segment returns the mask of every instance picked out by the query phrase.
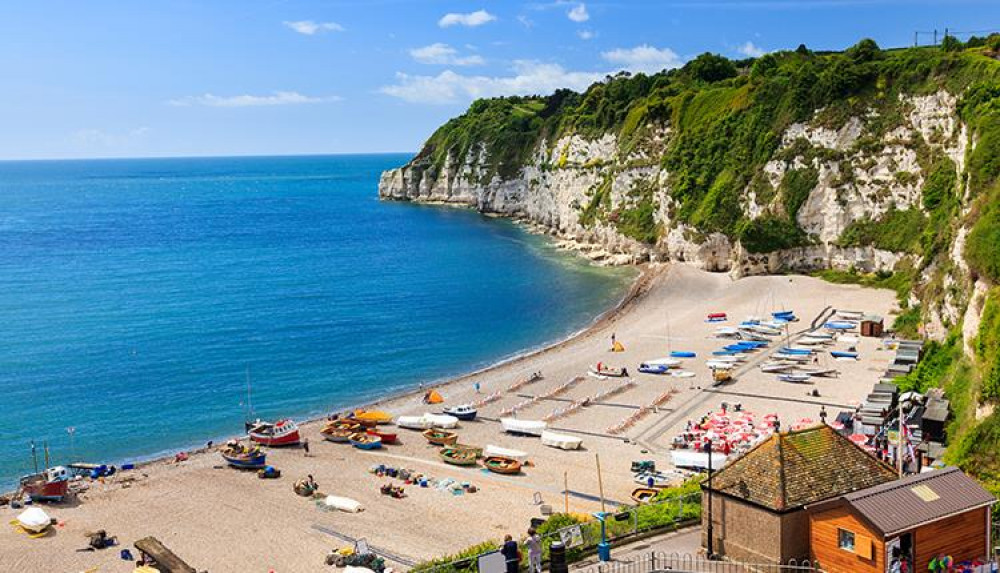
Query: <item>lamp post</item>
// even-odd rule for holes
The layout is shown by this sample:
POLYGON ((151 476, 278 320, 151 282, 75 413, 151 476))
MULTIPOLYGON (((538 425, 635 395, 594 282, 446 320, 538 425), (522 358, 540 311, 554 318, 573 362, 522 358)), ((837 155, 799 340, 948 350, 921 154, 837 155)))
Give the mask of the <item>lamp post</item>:
POLYGON ((712 443, 711 439, 707 439, 705 444, 704 449, 708 457, 708 519, 707 534, 708 538, 707 549, 707 555, 710 560, 714 557, 714 545, 713 508, 712 477, 713 473, 712 462, 712 443))

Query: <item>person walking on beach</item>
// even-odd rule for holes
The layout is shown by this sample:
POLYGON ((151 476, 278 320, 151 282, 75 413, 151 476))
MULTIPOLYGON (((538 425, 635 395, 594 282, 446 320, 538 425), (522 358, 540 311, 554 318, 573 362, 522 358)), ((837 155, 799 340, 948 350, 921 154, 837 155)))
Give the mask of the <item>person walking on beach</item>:
POLYGON ((309 457, 309 443, 307 438, 303 438, 302 443, 302 447, 304 451, 304 457, 309 457))
POLYGON ((479 382, 475 382, 474 387, 475 391, 477 394, 481 393, 481 387, 479 382))
POLYGON ((528 528, 528 537, 525 543, 528 548, 529 564, 529 573, 542 573, 542 550, 541 539, 534 528, 528 528))
POLYGON ((517 542, 513 541, 511 535, 507 534, 504 539, 504 543, 500 552, 505 557, 506 569, 506 573, 518 573, 519 570, 520 554, 519 548, 517 542))

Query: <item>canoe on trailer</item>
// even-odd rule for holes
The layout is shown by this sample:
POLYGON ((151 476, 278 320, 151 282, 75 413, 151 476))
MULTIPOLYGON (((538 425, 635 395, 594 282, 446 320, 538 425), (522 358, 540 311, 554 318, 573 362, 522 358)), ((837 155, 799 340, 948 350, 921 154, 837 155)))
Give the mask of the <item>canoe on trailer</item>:
POLYGON ((541 440, 544 445, 565 450, 574 450, 580 448, 582 444, 582 439, 578 437, 554 432, 544 429, 541 433, 541 440))
POLYGON ((654 499, 659 492, 659 490, 651 488, 641 488, 643 487, 634 489, 630 497, 639 504, 647 503, 654 499))
POLYGON ((421 433, 430 444, 442 446, 456 444, 458 437, 457 433, 445 430, 437 429, 428 429, 421 433))
POLYGON ((522 465, 517 459, 495 456, 485 458, 484 464, 487 469, 495 473, 510 475, 520 473, 522 465))
POLYGON ((503 429, 506 433, 534 436, 541 436, 542 432, 546 429, 547 423, 543 421, 527 420, 512 418, 501 418, 500 421, 503 429))
POLYGON ((465 466, 475 465, 477 461, 477 454, 475 450, 462 448, 446 447, 440 451, 440 456, 444 462, 454 465, 465 466))

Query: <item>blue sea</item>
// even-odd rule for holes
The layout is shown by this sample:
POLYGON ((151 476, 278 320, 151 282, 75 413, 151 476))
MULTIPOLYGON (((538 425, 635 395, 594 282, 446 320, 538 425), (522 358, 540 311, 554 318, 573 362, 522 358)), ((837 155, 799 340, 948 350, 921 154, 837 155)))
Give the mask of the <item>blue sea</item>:
POLYGON ((393 155, 0 162, 0 437, 0 486, 31 468, 30 442, 48 443, 56 462, 122 463, 188 448, 241 432, 245 413, 247 369, 253 380, 253 405, 258 416, 307 418, 472 370, 580 330, 621 298, 635 271, 596 268, 506 221, 487 218, 472 211, 378 201, 377 182, 381 171, 403 164, 409 156, 393 155))

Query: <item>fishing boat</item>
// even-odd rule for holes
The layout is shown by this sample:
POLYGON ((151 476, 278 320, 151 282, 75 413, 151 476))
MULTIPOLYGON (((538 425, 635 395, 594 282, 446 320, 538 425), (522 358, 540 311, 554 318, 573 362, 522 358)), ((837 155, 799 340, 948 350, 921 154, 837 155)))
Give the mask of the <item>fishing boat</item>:
POLYGON ((505 448, 493 445, 487 445, 481 454, 487 457, 503 457, 517 460, 523 464, 523 463, 527 462, 528 454, 524 451, 505 448))
POLYGON ((252 441, 267 446, 291 446, 300 444, 300 436, 298 426, 291 419, 284 419, 274 422, 264 421, 259 418, 252 422, 249 420, 253 417, 252 390, 249 368, 247 368, 247 416, 245 424, 245 430, 252 441))
POLYGON ((372 450, 382 448, 382 439, 379 437, 371 434, 358 432, 350 436, 349 441, 353 447, 364 450, 372 450))
POLYGON ((623 367, 612 367, 599 363, 595 366, 592 366, 589 371, 592 375, 610 377, 623 377, 627 376, 627 368, 623 367))
POLYGON ((22 477, 19 482, 19 489, 32 501, 49 501, 60 502, 68 495, 70 473, 67 467, 61 466, 55 466, 38 473, 22 477))
POLYGON ((266 454, 257 447, 248 448, 237 443, 231 443, 220 451, 221 456, 225 459, 228 464, 236 468, 243 469, 260 469, 266 465, 266 454))
POLYGON ((52 524, 52 520, 40 507, 29 507, 17 516, 14 523, 26 531, 35 535, 40 534, 49 528, 52 524))
POLYGON ((640 487, 642 488, 637 488, 632 492, 631 497, 636 503, 640 504, 647 503, 654 499, 659 492, 657 489, 640 487))
POLYGON ((455 417, 461 421, 471 421, 475 419, 477 415, 477 409, 468 404, 454 406, 444 409, 444 413, 455 417))
POLYGON ((856 359, 859 357, 859 353, 855 351, 830 351, 830 355, 835 358, 841 358, 856 359))
POLYGON ((366 431, 367 434, 375 436, 381 439, 383 444, 393 444, 397 443, 398 439, 397 434, 388 432, 381 431, 374 429, 369 428, 366 431))
POLYGON ((669 355, 673 358, 696 358, 696 353, 692 351, 671 351, 669 355))
POLYGON ((804 373, 784 373, 777 376, 778 380, 785 382, 800 383, 805 383, 810 381, 811 375, 804 373))
POLYGON ((451 447, 445 447, 440 452, 440 456, 443 461, 452 465, 467 466, 475 465, 478 457, 475 450, 451 447))
POLYGON ((332 426, 327 426, 319 431, 325 440, 336 443, 347 443, 352 435, 360 431, 360 428, 352 428, 332 426))
POLYGON ((352 418, 363 421, 370 421, 379 424, 388 424, 392 422, 393 416, 387 412, 376 410, 367 410, 359 409, 354 411, 352 418))
POLYGON ((554 432, 544 429, 541 433, 541 441, 543 445, 565 450, 572 450, 579 449, 582 444, 582 439, 578 437, 554 432))
POLYGON ((801 372, 809 375, 815 377, 835 377, 839 375, 839 371, 835 369, 829 368, 810 368, 806 369, 802 369, 801 372))
POLYGON ((399 416, 396 420, 396 425, 401 428, 417 430, 423 430, 433 427, 433 421, 425 416, 399 416))
POLYGON ((445 430, 430 428, 421 433, 431 445, 443 446, 455 444, 457 441, 458 437, 457 433, 445 430))
POLYGON ((666 374, 670 371, 670 367, 665 365, 652 365, 645 363, 641 363, 637 370, 641 373, 662 375, 666 374))
POLYGON ((519 435, 541 436, 542 432, 547 428, 547 423, 543 421, 527 420, 512 418, 500 418, 502 429, 507 433, 519 435))
POLYGON ((767 373, 775 373, 784 372, 791 369, 795 368, 795 364, 791 364, 786 362, 771 362, 760 365, 760 371, 767 373))
POLYGON ((515 459, 497 456, 494 456, 484 459, 484 465, 489 471, 500 474, 512 475, 520 473, 522 465, 519 461, 515 459))

